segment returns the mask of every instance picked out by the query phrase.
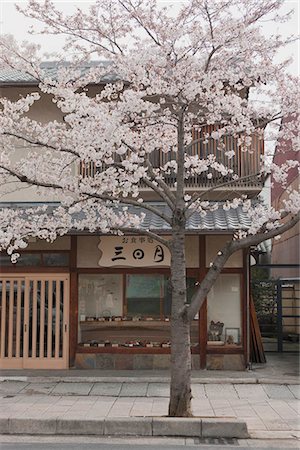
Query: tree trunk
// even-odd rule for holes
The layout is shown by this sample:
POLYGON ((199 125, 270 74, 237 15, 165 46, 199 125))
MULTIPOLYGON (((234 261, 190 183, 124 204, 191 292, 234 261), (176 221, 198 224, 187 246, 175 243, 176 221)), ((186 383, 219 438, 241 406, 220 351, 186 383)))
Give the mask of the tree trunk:
POLYGON ((186 275, 185 252, 185 237, 184 228, 181 226, 173 230, 171 253, 171 274, 172 296, 171 333, 171 380, 170 393, 169 416, 187 417, 192 415, 191 406, 191 360, 190 337, 190 324, 187 318, 182 318, 180 314, 186 302, 186 275))

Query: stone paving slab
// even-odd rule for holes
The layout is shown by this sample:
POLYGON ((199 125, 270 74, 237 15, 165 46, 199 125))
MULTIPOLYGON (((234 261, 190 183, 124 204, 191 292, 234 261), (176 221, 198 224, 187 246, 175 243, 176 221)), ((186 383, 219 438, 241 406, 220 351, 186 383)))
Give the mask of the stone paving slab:
POLYGON ((145 397, 147 394, 147 392, 149 384, 147 383, 123 383, 121 389, 121 391, 119 395, 122 397, 145 397))
POLYGON ((290 385, 289 388, 291 392, 292 392, 296 399, 300 399, 300 386, 299 384, 297 385, 290 385))
POLYGON ((234 398, 238 399, 239 398, 236 390, 235 389, 234 385, 211 384, 210 384, 209 385, 205 385, 205 389, 206 395, 209 398, 217 398, 215 399, 222 398, 228 398, 232 399, 234 398))
POLYGON ((51 394, 56 395, 89 395, 90 392, 93 386, 93 383, 75 383, 61 382, 63 383, 58 383, 52 391, 51 394))
POLYGON ((24 389, 29 384, 28 382, 18 381, 12 381, 8 380, 0 383, 0 394, 6 393, 4 394, 18 393, 24 389))
POLYGON ((266 400, 268 397, 266 392, 264 391, 263 386, 259 385, 235 385, 235 389, 237 393, 239 398, 242 399, 244 398, 253 400, 254 399, 261 401, 262 400, 266 400))
POLYGON ((150 397, 169 397, 170 393, 170 388, 169 384, 163 383, 149 383, 147 392, 147 396, 150 397))
POLYGON ((263 388, 266 393, 270 399, 295 399, 294 395, 291 391, 288 386, 282 385, 273 385, 269 384, 271 385, 262 385, 263 388))
POLYGON ((118 396, 120 393, 122 385, 121 383, 116 383, 113 382, 109 383, 95 383, 92 387, 91 392, 90 390, 89 395, 111 396, 118 396))
POLYGON ((29 383, 20 391, 18 392, 29 394, 42 394, 49 395, 57 385, 56 383, 29 383))

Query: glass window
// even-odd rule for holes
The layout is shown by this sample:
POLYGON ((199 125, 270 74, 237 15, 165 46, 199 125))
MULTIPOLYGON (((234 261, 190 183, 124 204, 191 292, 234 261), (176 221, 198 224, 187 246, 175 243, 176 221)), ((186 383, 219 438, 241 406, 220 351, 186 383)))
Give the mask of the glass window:
MULTIPOLYGON (((164 315, 168 317, 169 316, 171 315, 171 308, 172 296, 170 278, 166 276, 165 280, 164 289, 164 315)), ((196 281, 197 281, 195 277, 187 277, 186 279, 187 295, 187 302, 190 303, 196 287, 196 281)))
POLYGON ((208 345, 237 345, 241 344, 242 335, 241 334, 242 329, 241 314, 241 296, 240 275, 236 274, 221 274, 209 293, 207 299, 208 336, 208 345))
MULTIPOLYGON (((79 294, 78 313, 79 325, 78 342, 81 347, 133 347, 170 348, 170 322, 169 318, 171 309, 171 286, 168 277, 158 274, 129 274, 125 277, 120 274, 79 274, 79 294)), ((196 347, 199 341, 199 335, 198 320, 192 322, 191 333, 191 347, 196 347)), ((195 285, 195 278, 187 278, 188 298, 191 298, 195 285)))
POLYGON ((22 254, 21 254, 17 261, 17 264, 23 266, 40 266, 41 264, 41 254, 39 253, 24 253, 22 254))
POLYGON ((116 274, 107 274, 87 275, 83 274, 79 276, 79 316, 82 315, 86 317, 96 318, 103 317, 122 316, 123 311, 122 298, 122 275, 116 274))
POLYGON ((8 265, 12 264, 11 261, 11 257, 5 253, 1 253, 0 256, 0 266, 10 266, 8 265))
MULTIPOLYGON (((21 254, 16 263, 19 266, 52 266, 63 267, 69 265, 69 253, 58 253, 60 252, 52 253, 41 253, 37 252, 33 253, 28 253, 26 252, 21 254)), ((0 254, 0 265, 4 266, 8 266, 12 264, 10 256, 4 253, 0 254)))
POLYGON ((161 308, 163 299, 164 285, 164 276, 156 274, 154 275, 127 275, 126 288, 127 316, 152 316, 159 317, 161 314, 161 308))
POLYGON ((43 256, 43 265, 48 266, 55 266, 59 267, 68 266, 69 264, 69 257, 68 253, 44 253, 43 256))

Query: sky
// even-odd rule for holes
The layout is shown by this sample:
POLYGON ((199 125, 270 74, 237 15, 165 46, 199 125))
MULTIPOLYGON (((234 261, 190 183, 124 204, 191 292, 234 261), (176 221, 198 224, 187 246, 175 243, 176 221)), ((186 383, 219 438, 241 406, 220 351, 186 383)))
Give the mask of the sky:
MULTIPOLYGON (((53 36, 49 37, 45 36, 31 36, 27 31, 31 25, 36 24, 36 22, 25 17, 16 11, 15 7, 15 3, 26 6, 27 0, 0 0, 0 34, 13 34, 17 41, 21 41, 26 40, 41 44, 43 50, 48 53, 56 52, 62 46, 63 42, 62 38, 53 36)), ((276 25, 281 34, 287 36, 293 33, 300 34, 300 4, 299 0, 286 0, 283 9, 285 12, 295 8, 295 12, 290 23, 276 25)), ((291 44, 282 51, 278 58, 278 62, 288 56, 293 56, 294 61, 288 70, 295 75, 300 75, 300 63, 299 59, 300 49, 300 45, 298 41, 297 43, 291 44)), ((69 0, 53 0, 54 3, 58 5, 61 10, 69 14, 77 8, 87 9, 93 2, 86 0, 77 1, 69 0)), ((184 0, 176 0, 172 1, 166 0, 158 0, 162 4, 172 4, 175 8, 180 6, 184 0)), ((264 29, 267 34, 274 32, 274 24, 265 23, 264 29)))

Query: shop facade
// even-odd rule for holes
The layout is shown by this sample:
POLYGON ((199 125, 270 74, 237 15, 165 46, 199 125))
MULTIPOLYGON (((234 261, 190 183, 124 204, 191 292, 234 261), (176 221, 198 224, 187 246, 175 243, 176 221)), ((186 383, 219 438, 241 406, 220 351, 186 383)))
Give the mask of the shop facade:
MULTIPOLYGON (((53 244, 32 239, 16 265, 11 264, 7 255, 1 255, 1 315, 0 368, 38 368, 43 369, 76 367, 82 369, 167 369, 170 364, 170 315, 171 311, 170 256, 167 248, 145 236, 132 235, 125 236, 74 235, 58 238, 53 244)), ((240 251, 232 255, 191 326, 191 341, 192 363, 194 369, 213 369, 244 370, 248 362, 248 253, 240 251)), ((201 281, 218 251, 231 236, 230 230, 219 232, 209 230, 207 234, 197 234, 190 229, 186 237, 187 295, 189 302, 197 285, 201 281)))

